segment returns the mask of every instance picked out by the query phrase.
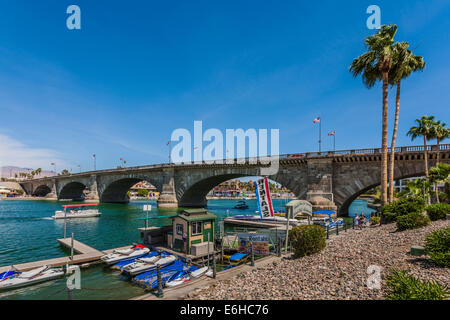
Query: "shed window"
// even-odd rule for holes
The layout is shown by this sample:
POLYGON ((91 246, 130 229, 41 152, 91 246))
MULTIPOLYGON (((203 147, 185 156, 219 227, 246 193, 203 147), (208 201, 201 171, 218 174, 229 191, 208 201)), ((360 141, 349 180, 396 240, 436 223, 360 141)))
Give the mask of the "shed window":
POLYGON ((183 233, 183 225, 181 224, 176 224, 176 231, 177 235, 182 235, 183 233))
POLYGON ((192 235, 197 235, 202 234, 202 223, 201 221, 199 222, 192 222, 192 235))

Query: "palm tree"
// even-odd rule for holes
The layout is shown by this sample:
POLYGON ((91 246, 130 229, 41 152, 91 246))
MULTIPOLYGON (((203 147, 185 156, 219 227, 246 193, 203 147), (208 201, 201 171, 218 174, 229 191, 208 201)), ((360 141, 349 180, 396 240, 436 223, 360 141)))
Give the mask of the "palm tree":
MULTIPOLYGON (((450 129, 446 127, 445 129, 446 125, 445 123, 441 123, 440 119, 439 121, 434 122, 433 128, 432 137, 433 138, 437 140, 437 156, 436 165, 439 166, 440 158, 440 142, 445 139, 450 137, 450 129)), ((434 183, 436 200, 439 204, 439 199, 438 184, 439 180, 435 179, 434 178, 434 183)))
MULTIPOLYGON (((428 161, 427 144, 427 140, 432 139, 433 135, 433 127, 435 123, 434 116, 427 117, 423 115, 421 119, 416 119, 417 126, 411 127, 407 134, 409 136, 411 136, 411 140, 415 140, 418 136, 423 136, 424 142, 424 148, 425 170, 425 174, 428 179, 429 174, 428 171, 428 161)), ((429 197, 427 197, 427 202, 429 205, 429 197)))
POLYGON ((394 37, 397 30, 397 25, 383 25, 379 31, 375 34, 366 38, 365 41, 368 51, 354 60, 350 67, 350 71, 355 77, 362 73, 362 79, 366 87, 370 88, 379 80, 381 74, 382 84, 382 94, 383 98, 382 107, 382 150, 381 173, 381 203, 384 204, 387 199, 387 141, 388 129, 387 125, 388 119, 388 96, 389 74, 392 66, 394 37))
POLYGON ((439 148, 440 142, 441 142, 446 139, 450 138, 450 128, 444 128, 446 127, 446 123, 441 123, 441 121, 440 120, 435 122, 433 127, 432 138, 437 139, 437 144, 438 148, 437 153, 437 164, 439 164, 440 158, 440 146, 439 148))
POLYGON ((444 182, 446 185, 450 180, 450 165, 444 164, 437 164, 437 166, 431 169, 430 172, 430 182, 435 184, 436 201, 439 203, 439 194, 437 184, 440 182, 444 182))
POLYGON ((395 151, 395 147, 398 128, 399 111, 400 101, 400 96, 401 80, 410 76, 412 72, 416 72, 425 68, 425 62, 423 57, 414 55, 410 49, 409 51, 409 42, 396 42, 393 47, 393 51, 394 55, 392 68, 389 74, 389 81, 391 85, 396 85, 396 104, 394 126, 391 145, 391 152, 389 166, 389 202, 393 202, 394 188, 393 189, 394 181, 394 171, 395 151))

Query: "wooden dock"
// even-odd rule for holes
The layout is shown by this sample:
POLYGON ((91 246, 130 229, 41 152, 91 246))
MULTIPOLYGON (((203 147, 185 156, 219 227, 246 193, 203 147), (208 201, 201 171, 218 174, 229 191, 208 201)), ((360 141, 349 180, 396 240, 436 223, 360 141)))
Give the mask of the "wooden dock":
MULTIPOLYGON (((74 252, 82 254, 93 253, 97 253, 103 255, 104 255, 104 253, 93 248, 74 239, 73 243, 74 245, 74 252)), ((60 239, 56 239, 62 246, 67 248, 70 249, 71 247, 71 238, 64 238, 60 239)))
MULTIPOLYGON (((19 272, 23 272, 46 265, 54 267, 63 266, 69 264, 80 264, 98 261, 100 260, 100 257, 115 250, 120 249, 129 248, 129 246, 102 251, 100 251, 76 240, 74 240, 74 252, 79 253, 74 255, 72 260, 70 256, 56 258, 37 261, 26 263, 21 264, 13 265, 19 272)), ((56 239, 63 246, 70 249, 71 247, 71 238, 56 239)), ((10 270, 12 266, 1 266, 0 269, 0 273, 10 270)))
MULTIPOLYGON (((228 217, 223 220, 225 224, 244 227, 260 228, 273 229, 286 230, 286 225, 281 224, 262 221, 255 221, 239 219, 234 219, 230 217, 228 217)), ((290 224, 289 227, 289 231, 294 226, 290 224)))

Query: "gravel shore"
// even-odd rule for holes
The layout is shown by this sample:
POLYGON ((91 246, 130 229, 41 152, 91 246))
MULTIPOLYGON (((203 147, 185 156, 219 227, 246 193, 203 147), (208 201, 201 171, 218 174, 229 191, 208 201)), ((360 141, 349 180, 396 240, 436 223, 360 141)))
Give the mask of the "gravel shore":
POLYGON ((331 238, 327 242, 327 247, 321 253, 297 259, 286 257, 279 262, 241 274, 231 279, 219 281, 208 288, 203 289, 190 295, 189 299, 327 299, 359 300, 368 299, 383 299, 383 290, 369 289, 366 284, 368 276, 367 269, 370 265, 380 266, 382 277, 386 275, 388 270, 393 268, 410 269, 412 274, 419 277, 423 280, 436 280, 450 287, 450 269, 436 266, 428 260, 426 256, 416 257, 409 254, 412 245, 424 245, 424 236, 435 230, 450 226, 450 221, 446 220, 432 222, 429 226, 420 229, 397 232, 395 224, 384 225, 362 230, 349 230, 331 238))

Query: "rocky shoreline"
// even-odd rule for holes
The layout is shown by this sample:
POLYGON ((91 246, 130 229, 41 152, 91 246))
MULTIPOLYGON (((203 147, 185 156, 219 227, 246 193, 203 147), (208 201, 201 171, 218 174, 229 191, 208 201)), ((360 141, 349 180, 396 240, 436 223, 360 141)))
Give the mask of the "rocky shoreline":
POLYGON ((426 256, 416 257, 409 254, 412 245, 423 245, 425 236, 432 231, 450 226, 450 220, 440 220, 432 223, 426 227, 420 229, 397 232, 395 224, 391 224, 360 230, 349 230, 327 240, 327 247, 321 253, 314 255, 297 259, 290 257, 285 257, 280 261, 264 267, 240 274, 231 279, 219 281, 209 287, 190 294, 189 299, 281 299, 370 300, 383 299, 384 279, 381 289, 369 289, 366 284, 368 276, 367 269, 371 264, 381 267, 382 279, 386 275, 389 269, 410 269, 412 274, 419 277, 423 280, 436 280, 450 287, 450 269, 437 266, 428 260, 426 256))

